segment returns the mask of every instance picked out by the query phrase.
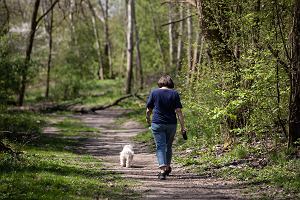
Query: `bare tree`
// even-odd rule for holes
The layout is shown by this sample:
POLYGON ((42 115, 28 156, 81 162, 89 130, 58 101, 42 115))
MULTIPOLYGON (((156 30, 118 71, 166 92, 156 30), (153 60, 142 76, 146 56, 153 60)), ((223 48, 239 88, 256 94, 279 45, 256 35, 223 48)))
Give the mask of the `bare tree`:
POLYGON ((133 59, 133 18, 134 0, 128 0, 127 7, 127 14, 128 18, 127 23, 127 66, 126 81, 125 90, 126 94, 130 94, 131 92, 132 77, 133 59))

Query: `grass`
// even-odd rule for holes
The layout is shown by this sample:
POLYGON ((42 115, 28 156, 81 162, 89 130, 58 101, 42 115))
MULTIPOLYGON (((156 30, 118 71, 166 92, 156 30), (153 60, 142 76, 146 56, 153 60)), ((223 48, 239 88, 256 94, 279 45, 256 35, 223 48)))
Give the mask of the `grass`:
MULTIPOLYGON (((86 81, 82 83, 77 96, 69 97, 65 99, 61 98, 65 95, 61 92, 65 91, 62 89, 58 89, 54 87, 50 88, 50 95, 49 99, 55 100, 59 103, 76 103, 88 106, 101 105, 105 105, 111 103, 116 99, 123 95, 123 79, 112 79, 114 80, 107 79, 109 80, 94 80, 86 81)), ((33 86, 28 89, 26 96, 26 102, 33 104, 47 99, 44 98, 44 88, 42 87, 33 86)))
POLYGON ((80 155, 68 152, 59 151, 44 150, 37 148, 27 148, 25 153, 20 161, 10 158, 10 155, 1 154, 0 169, 0 178, 1 182, 0 187, 0 199, 93 199, 97 198, 126 199, 133 195, 133 199, 139 196, 131 191, 126 189, 128 184, 132 186, 132 183, 125 181, 118 175, 102 169, 102 162, 90 156, 80 155))
POLYGON ((96 136, 99 131, 98 129, 91 127, 89 127, 80 122, 80 120, 76 119, 65 118, 64 120, 57 123, 54 126, 60 129, 61 133, 66 136, 76 136, 85 134, 86 135, 92 136, 96 136))

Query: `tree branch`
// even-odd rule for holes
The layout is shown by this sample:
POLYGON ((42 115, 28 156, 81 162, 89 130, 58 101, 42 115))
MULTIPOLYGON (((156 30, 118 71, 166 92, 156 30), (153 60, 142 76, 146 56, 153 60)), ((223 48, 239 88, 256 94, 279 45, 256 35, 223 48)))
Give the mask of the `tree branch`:
POLYGON ((166 23, 165 23, 161 25, 162 27, 165 26, 176 23, 183 21, 187 19, 196 15, 198 14, 193 14, 188 16, 187 16, 181 19, 180 19, 166 23))
POLYGON ((36 25, 37 24, 50 12, 59 1, 60 0, 56 0, 45 13, 40 16, 36 21, 36 25))
POLYGON ((196 7, 197 5, 196 1, 194 0, 177 0, 174 2, 174 0, 166 0, 162 2, 161 5, 169 3, 186 3, 190 4, 196 7))

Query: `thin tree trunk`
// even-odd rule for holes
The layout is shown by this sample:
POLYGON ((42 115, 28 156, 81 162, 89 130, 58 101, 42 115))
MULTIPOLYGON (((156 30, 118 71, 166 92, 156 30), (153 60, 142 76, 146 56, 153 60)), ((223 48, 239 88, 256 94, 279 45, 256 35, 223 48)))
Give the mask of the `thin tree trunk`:
POLYGON ((200 44, 200 38, 201 38, 200 34, 198 30, 196 30, 196 40, 194 46, 193 55, 192 64, 191 75, 190 84, 193 84, 195 78, 196 72, 196 67, 198 63, 199 59, 198 60, 199 56, 199 52, 198 48, 200 44))
POLYGON ((90 1, 88 1, 89 8, 92 14, 91 18, 92 20, 94 35, 96 42, 96 46, 98 65, 98 72, 97 72, 99 80, 104 80, 104 73, 103 64, 101 48, 101 41, 100 41, 98 29, 96 21, 96 15, 92 5, 90 1))
MULTIPOLYGON (((49 97, 50 83, 50 74, 51 70, 52 54, 52 46, 53 42, 52 38, 53 20, 53 10, 51 10, 48 15, 45 23, 46 25, 46 31, 48 35, 48 43, 49 49, 47 65, 47 72, 46 87, 45 98, 47 98, 49 97)), ((52 4, 52 0, 50 0, 50 5, 52 4)), ((45 8, 44 10, 46 10, 45 8)))
MULTIPOLYGON (((122 57, 121 64, 119 67, 119 70, 121 74, 121 78, 126 77, 127 61, 127 31, 125 31, 124 38, 124 46, 122 50, 122 54, 121 59, 122 57)), ((125 0, 125 6, 126 10, 125 8, 124 25, 124 29, 127 29, 128 13, 127 4, 128 6, 128 0, 125 0)))
MULTIPOLYGON (((187 83, 188 85, 189 81, 191 73, 192 67, 192 36, 192 19, 190 16, 187 20, 187 51, 187 64, 188 68, 187 75, 187 83)), ((191 7, 192 6, 188 5, 187 14, 189 17, 191 14, 191 7)))
MULTIPOLYGON (((182 41, 184 25, 184 20, 182 20, 181 22, 180 20, 179 27, 179 35, 178 39, 177 54, 177 58, 176 62, 177 61, 176 65, 177 73, 180 71, 181 71, 182 65, 182 41)), ((181 2, 180 7, 180 19, 183 19, 184 18, 183 9, 183 5, 181 2)))
POLYGON ((104 47, 104 68, 104 75, 110 77, 108 78, 112 78, 113 70, 112 72, 112 67, 111 50, 111 44, 109 32, 109 25, 108 21, 109 15, 108 13, 109 9, 108 3, 110 2, 107 0, 105 0, 105 5, 102 4, 101 0, 98 1, 100 7, 103 14, 104 22, 104 34, 105 38, 104 47))
POLYGON ((75 2, 74 0, 70 0, 70 10, 69 17, 70 23, 71 35, 71 39, 72 43, 76 48, 77 46, 77 40, 75 36, 75 31, 74 18, 73 14, 74 16, 75 6, 75 2))
POLYGON ((133 59, 133 16, 134 0, 128 0, 127 9, 128 9, 127 13, 128 13, 127 32, 127 72, 125 90, 126 94, 130 94, 131 93, 132 77, 133 59))
POLYGON ((105 36, 107 52, 107 56, 106 54, 108 60, 109 74, 109 78, 112 78, 113 74, 112 64, 111 51, 111 44, 109 32, 109 25, 108 20, 109 16, 108 11, 109 11, 108 2, 109 4, 108 0, 106 0, 105 7, 105 36))
MULTIPOLYGON (((200 47, 198 60, 198 64, 200 65, 202 61, 202 58, 205 41, 205 37, 202 35, 201 34, 201 39, 200 43, 201 41, 200 47)), ((199 80, 200 76, 200 68, 198 68, 197 71, 197 80, 199 80)))
MULTIPOLYGON (((169 27, 169 31, 168 29, 169 35, 169 70, 172 70, 174 61, 174 43, 173 26, 174 26, 173 23, 171 23, 173 19, 172 14, 173 16, 173 7, 172 3, 169 3, 169 15, 168 13, 169 23, 170 23, 168 27, 169 27)), ((166 65, 163 70, 164 70, 164 74, 165 73, 167 72, 166 65)))
POLYGON ((18 102, 19 106, 22 106, 24 101, 26 85, 27 83, 27 75, 30 62, 33 45, 35 35, 36 31, 37 23, 37 16, 40 3, 40 0, 36 0, 34 4, 34 6, 31 21, 31 27, 29 35, 28 42, 26 48, 26 53, 24 63, 21 80, 21 85, 19 97, 18 102))
POLYGON ((300 144, 295 142, 299 142, 300 136, 300 0, 295 0, 294 3, 294 9, 293 26, 291 36, 292 63, 291 68, 291 79, 290 94, 291 92, 290 100, 289 113, 290 111, 289 122, 289 146, 299 146, 300 144))
POLYGON ((197 28, 196 33, 196 38, 193 51, 192 66, 192 73, 194 73, 196 69, 196 65, 198 64, 199 58, 198 60, 199 54, 198 48, 200 44, 200 41, 201 37, 199 32, 197 28))
POLYGON ((133 10, 133 16, 134 28, 136 49, 136 67, 138 72, 136 78, 139 82, 139 89, 142 90, 143 88, 143 73, 141 59, 141 55, 140 48, 139 44, 140 44, 139 32, 137 23, 136 19, 135 8, 133 10))

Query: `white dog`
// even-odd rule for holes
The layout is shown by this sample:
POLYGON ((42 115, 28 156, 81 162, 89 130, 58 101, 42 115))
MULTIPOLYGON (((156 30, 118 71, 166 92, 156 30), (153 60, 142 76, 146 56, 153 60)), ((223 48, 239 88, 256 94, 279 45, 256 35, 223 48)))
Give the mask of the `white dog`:
POLYGON ((126 145, 122 148, 124 149, 120 152, 120 165, 123 167, 127 166, 126 167, 128 168, 132 166, 132 162, 134 154, 133 147, 132 145, 126 145))

